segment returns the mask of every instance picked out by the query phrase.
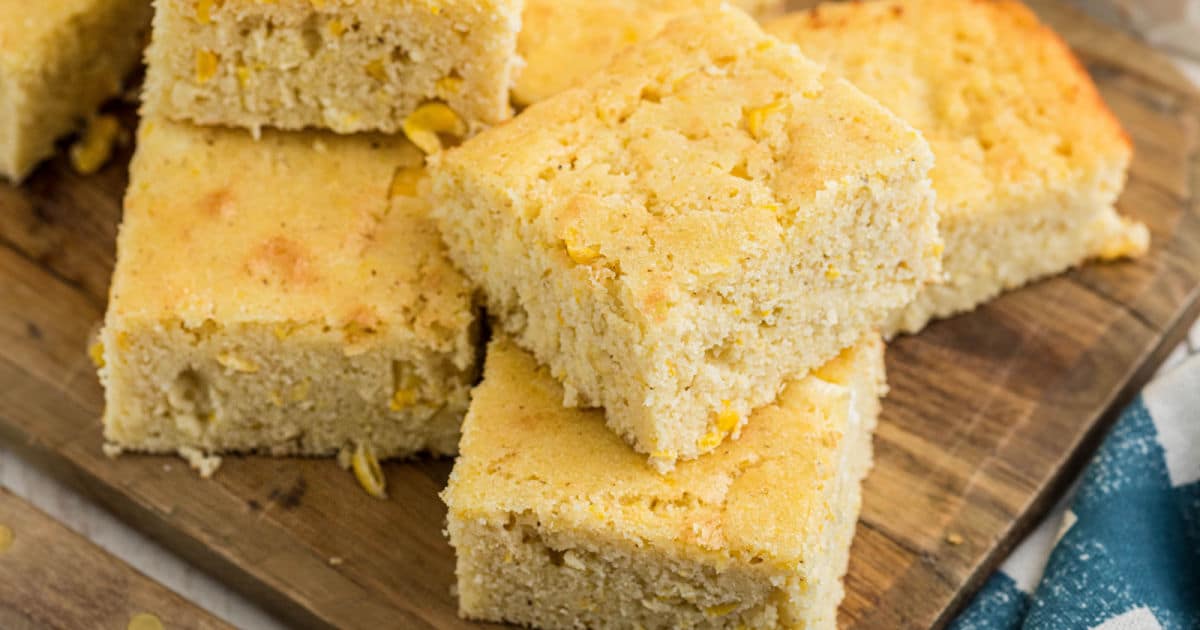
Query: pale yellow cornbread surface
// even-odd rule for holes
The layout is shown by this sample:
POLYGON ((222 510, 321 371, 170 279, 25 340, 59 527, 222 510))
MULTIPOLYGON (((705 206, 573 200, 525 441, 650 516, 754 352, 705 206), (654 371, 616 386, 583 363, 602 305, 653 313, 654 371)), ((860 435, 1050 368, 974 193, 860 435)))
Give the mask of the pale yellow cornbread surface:
POLYGON ((137 65, 151 16, 150 0, 0 0, 0 176, 19 181, 27 175, 39 161, 53 153, 55 140, 75 129, 106 100, 119 92, 126 75, 137 65))
POLYGON ((260 450, 274 453, 329 454, 356 442, 374 446, 383 457, 420 451, 453 452, 475 362, 475 314, 469 285, 448 261, 424 203, 414 197, 422 155, 397 136, 340 136, 324 133, 266 133, 259 142, 240 130, 195 127, 150 117, 141 126, 118 242, 118 256, 102 338, 106 438, 120 447, 136 450, 260 450))
MULTIPOLYGON (((522 30, 518 39, 518 51, 525 63, 512 90, 513 101, 519 105, 528 105, 546 98, 575 85, 588 76, 604 68, 622 48, 656 35, 668 21, 686 11, 719 6, 721 0, 526 0, 522 30)), ((732 4, 754 15, 765 15, 782 10, 784 0, 743 0, 732 4)))
POLYGON ((626 51, 606 70, 582 85, 530 107, 508 124, 492 129, 434 159, 431 175, 437 216, 454 261, 484 289, 492 315, 566 385, 566 403, 604 406, 609 425, 666 469, 677 459, 696 457, 738 430, 750 410, 774 400, 785 381, 827 361, 908 300, 939 271, 940 250, 928 173, 932 157, 918 133, 848 84, 826 74, 792 47, 768 38, 744 12, 730 9, 697 13, 673 22, 660 37, 626 51))
POLYGON ((929 319, 968 309, 1004 290, 1093 258, 1109 259, 1143 252, 1149 239, 1145 227, 1119 217, 1112 206, 1123 185, 1131 154, 1130 141, 1065 43, 1023 5, 1014 1, 922 0, 830 4, 768 22, 766 30, 786 41, 797 42, 806 53, 841 74, 922 131, 937 157, 933 175, 946 250, 947 284, 931 287, 893 321, 892 330, 914 332, 929 319))
POLYGON ((468 617, 554 627, 696 626, 701 627, 832 627, 859 503, 859 484, 871 461, 871 436, 883 391, 882 343, 872 335, 808 378, 791 383, 776 402, 760 409, 737 441, 728 441, 697 461, 681 462, 671 474, 661 475, 605 428, 601 413, 561 407, 561 386, 528 354, 503 337, 491 342, 482 385, 477 387, 465 422, 460 455, 443 496, 449 508, 449 535, 458 557, 458 588, 461 610, 468 617))
POLYGON ((370 131, 399 132, 406 118, 424 102, 446 103, 472 132, 510 117, 509 91, 520 63, 515 51, 524 0, 274 0, 157 0, 153 43, 147 53, 149 66, 144 95, 145 111, 179 120, 252 128, 326 128, 343 133, 370 131))

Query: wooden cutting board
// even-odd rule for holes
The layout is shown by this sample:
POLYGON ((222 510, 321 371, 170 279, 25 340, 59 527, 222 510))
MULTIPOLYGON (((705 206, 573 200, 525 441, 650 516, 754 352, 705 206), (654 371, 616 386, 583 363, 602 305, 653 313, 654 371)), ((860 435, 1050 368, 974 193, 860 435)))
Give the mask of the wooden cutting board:
MULTIPOLYGON (((890 394, 876 439, 877 465, 866 484, 863 515, 855 541, 840 622, 848 628, 926 627, 943 625, 1045 510, 1092 450, 1117 406, 1135 393, 1200 310, 1200 213, 1192 189, 1200 170, 1197 152, 1200 97, 1170 63, 1130 38, 1047 1, 1034 5, 1075 47, 1136 143, 1137 155, 1120 208, 1150 225, 1154 241, 1150 256, 1135 263, 1091 266, 1005 296, 970 315, 935 324, 919 336, 900 339, 889 349, 890 394)), ((174 458, 127 456, 112 461, 102 454, 99 423, 103 396, 84 351, 89 332, 102 317, 129 147, 100 174, 87 178, 73 174, 60 157, 19 189, 0 185, 0 437, 83 489, 128 521, 290 621, 303 626, 384 627, 457 627, 467 625, 455 617, 452 553, 441 534, 445 510, 436 495, 445 482, 451 462, 429 461, 385 466, 391 498, 381 502, 368 497, 331 461, 228 458, 214 480, 201 481, 174 458)), ((131 129, 132 113, 121 109, 131 129)))
POLYGON ((0 589, 0 627, 10 630, 101 628, 124 628, 150 630, 155 620, 169 628, 193 630, 230 630, 229 626, 119 560, 4 489, 0 488, 0 589))

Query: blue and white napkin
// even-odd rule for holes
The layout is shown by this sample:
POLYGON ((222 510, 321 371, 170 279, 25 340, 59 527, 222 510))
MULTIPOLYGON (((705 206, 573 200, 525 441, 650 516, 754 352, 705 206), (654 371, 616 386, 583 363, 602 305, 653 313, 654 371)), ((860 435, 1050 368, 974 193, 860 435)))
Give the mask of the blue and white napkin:
POLYGON ((1200 324, 1195 325, 1190 340, 1177 350, 1156 379, 1126 408, 1070 494, 1010 556, 950 627, 954 630, 1189 630, 1200 629, 1200 324))

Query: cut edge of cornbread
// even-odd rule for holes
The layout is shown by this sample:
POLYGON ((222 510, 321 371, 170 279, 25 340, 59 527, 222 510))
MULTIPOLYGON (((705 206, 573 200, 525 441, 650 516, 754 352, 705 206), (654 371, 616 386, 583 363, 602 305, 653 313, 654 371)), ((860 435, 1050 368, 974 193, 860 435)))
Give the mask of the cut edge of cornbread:
POLYGON ((882 1, 826 5, 766 22, 768 32, 801 46, 809 55, 846 77, 925 133, 937 158, 933 173, 945 251, 945 282, 928 286, 910 305, 895 312, 883 331, 888 334, 917 332, 933 319, 968 311, 1001 293, 1092 260, 1112 260, 1143 255, 1150 242, 1146 226, 1118 214, 1114 204, 1123 187, 1132 152, 1131 141, 1066 43, 1020 2, 894 1, 882 1))
POLYGON ((547 628, 641 626, 833 628, 861 498, 861 481, 871 465, 871 438, 884 390, 881 342, 873 335, 807 377, 792 383, 777 402, 752 422, 740 440, 729 441, 702 459, 682 463, 667 477, 660 475, 604 429, 599 412, 559 407, 560 387, 528 354, 503 337, 491 341, 484 374, 465 421, 462 451, 442 498, 448 504, 448 535, 455 550, 460 613, 467 618, 511 622, 547 628))
POLYGON ((381 458, 456 452, 460 423, 476 373, 479 326, 472 289, 449 262, 425 204, 415 194, 423 156, 402 138, 370 135, 341 136, 322 132, 267 132, 257 141, 243 130, 198 127, 151 116, 143 120, 127 193, 108 310, 93 356, 105 389, 104 435, 111 451, 220 453, 253 451, 275 455, 330 455, 362 445, 381 458))
POLYGON ((126 77, 138 63, 151 16, 148 0, 124 0, 104 3, 99 10, 88 11, 81 8, 28 6, 14 11, 70 12, 50 19, 62 21, 51 23, 40 21, 32 28, 18 16, 6 16, 7 27, 23 29, 21 34, 7 38, 0 32, 0 40, 5 41, 5 50, 0 50, 0 177, 19 183, 44 159, 54 154, 56 141, 75 130, 106 101, 120 93, 126 77))
POLYGON ((939 273, 941 254, 928 171, 933 158, 918 133, 847 83, 827 76, 793 47, 778 45, 741 12, 730 9, 681 17, 664 36, 624 52, 610 69, 431 160, 434 210, 453 259, 483 290, 491 315, 565 384, 565 404, 604 407, 609 425, 663 470, 709 451, 740 430, 751 410, 776 398, 783 382, 827 361, 906 302, 939 273), (771 103, 748 87, 769 86, 772 94, 786 84, 797 93, 771 103), (704 91, 709 81, 749 102, 724 103, 704 91), (701 101, 719 109, 710 119, 695 113, 701 101), (773 69, 769 80, 757 81, 758 62, 773 69), (720 57, 718 69, 710 70, 709 56, 720 57), (726 187, 737 201, 724 203, 726 187))
POLYGON ((155 37, 147 53, 149 67, 144 94, 145 111, 195 123, 237 126, 257 130, 265 126, 286 129, 327 128, 343 134, 366 131, 399 132, 422 104, 439 103, 448 106, 464 129, 458 135, 500 123, 511 115, 508 93, 521 63, 515 51, 523 0, 457 0, 386 2, 283 0, 271 4, 238 0, 156 0, 155 37))

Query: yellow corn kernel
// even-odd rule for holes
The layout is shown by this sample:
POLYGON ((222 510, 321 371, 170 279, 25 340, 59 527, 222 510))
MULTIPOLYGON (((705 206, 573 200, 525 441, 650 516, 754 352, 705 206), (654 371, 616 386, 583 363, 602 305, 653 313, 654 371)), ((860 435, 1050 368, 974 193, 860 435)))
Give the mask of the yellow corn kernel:
POLYGON ((781 99, 763 106, 755 107, 748 107, 743 109, 747 129, 752 136, 756 139, 761 139, 764 132, 766 123, 769 117, 783 110, 787 102, 781 99))
POLYGON ((351 459, 351 464, 354 474, 360 485, 370 496, 381 499, 386 498, 386 479, 383 474, 378 461, 371 447, 359 444, 356 449, 351 459))
POLYGON ((716 424, 718 429, 723 433, 728 433, 737 427, 740 422, 740 416, 736 411, 728 408, 727 402, 726 407, 717 414, 716 424))
POLYGON ((463 85, 463 79, 455 76, 447 76, 440 79, 436 82, 436 88, 439 93, 453 95, 460 93, 463 85))
POLYGON ((96 341, 88 347, 88 355, 94 366, 98 369, 105 367, 106 363, 104 355, 104 346, 102 342, 96 341))
POLYGON ((87 126, 82 135, 69 149, 69 155, 73 168, 80 174, 88 175, 96 172, 111 158, 113 145, 120 131, 120 124, 116 117, 109 115, 98 115, 90 118, 87 126))
POLYGON ((402 129, 410 141, 427 154, 436 153, 442 149, 442 143, 439 134, 446 134, 462 138, 467 132, 466 122, 443 102, 432 101, 423 104, 406 117, 402 124, 402 129))
POLYGON ((669 360, 665 362, 669 376, 675 377, 677 374, 676 368, 673 362, 669 360))
POLYGON ((235 74, 240 87, 245 88, 249 81, 251 73, 250 69, 244 65, 238 65, 235 70, 235 74))
POLYGON ((214 0, 198 0, 196 4, 195 18, 198 23, 203 24, 207 24, 211 22, 211 14, 214 4, 214 0))
POLYGON ((589 513, 597 520, 606 520, 607 516, 603 509, 595 504, 589 504, 588 509, 589 513))
POLYGON ((376 59, 365 65, 365 70, 368 75, 378 81, 383 82, 387 80, 386 68, 382 59, 376 59))
POLYGON ((196 80, 200 83, 206 83, 214 77, 218 68, 219 59, 218 55, 206 49, 201 49, 196 52, 195 63, 195 70, 196 80))
POLYGON ((578 264, 590 264, 600 258, 600 252, 598 247, 593 245, 586 245, 580 241, 581 237, 577 230, 573 229, 568 229, 564 235, 563 240, 567 253, 571 260, 578 264))
POLYGON ((222 366, 233 370, 237 372, 248 373, 255 373, 259 371, 259 366, 253 362, 232 352, 223 352, 217 355, 217 362, 222 366))
POLYGON ((704 610, 706 614, 711 617, 719 617, 727 615, 737 609, 740 603, 735 601, 709 607, 704 610))
POLYGON ((289 321, 284 323, 278 323, 273 326, 273 334, 277 340, 282 341, 288 338, 295 331, 295 325, 289 321))
POLYGON ((420 167, 402 167, 395 170, 392 181, 389 188, 389 194, 391 198, 400 197, 415 197, 418 193, 418 186, 424 170, 420 167))
POLYGON ((708 451, 714 449, 721 443, 723 436, 717 432, 710 431, 700 438, 697 444, 699 450, 704 451, 708 451))
POLYGON ((929 246, 929 252, 928 252, 931 257, 940 258, 944 252, 944 244, 939 241, 929 246))
POLYGON ((396 389, 389 403, 389 408, 393 411, 399 411, 413 404, 417 399, 417 395, 416 391, 409 389, 396 389))
POLYGON ((135 614, 131 617, 126 627, 126 630, 163 630, 164 626, 161 620, 155 614, 143 612, 135 614))
POLYGON ((422 377, 410 371, 402 369, 397 362, 393 367, 393 394, 389 402, 389 408, 393 411, 399 411, 417 402, 423 383, 422 377))
POLYGON ((826 269, 824 274, 826 279, 831 280, 837 279, 841 275, 839 270, 833 265, 829 264, 826 269))
POLYGON ((331 35, 335 37, 340 37, 346 30, 345 26, 338 18, 332 18, 327 24, 327 28, 331 35))

